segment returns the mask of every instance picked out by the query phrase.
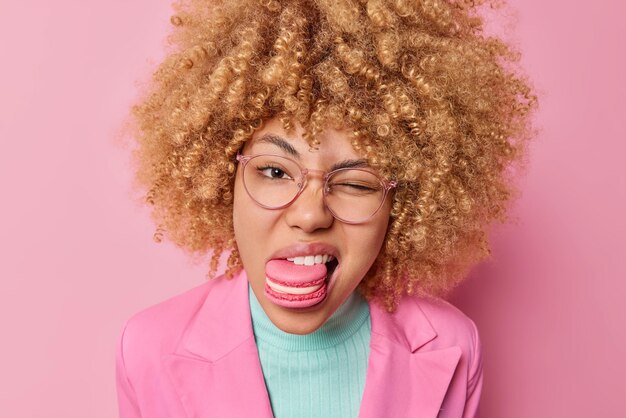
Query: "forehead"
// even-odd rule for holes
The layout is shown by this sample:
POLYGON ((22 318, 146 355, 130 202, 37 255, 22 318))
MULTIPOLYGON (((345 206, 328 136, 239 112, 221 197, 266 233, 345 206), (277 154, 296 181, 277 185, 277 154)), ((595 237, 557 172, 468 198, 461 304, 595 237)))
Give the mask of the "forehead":
POLYGON ((328 162, 333 163, 339 160, 350 159, 361 159, 361 155, 352 147, 350 130, 328 128, 317 134, 316 139, 320 142, 313 148, 304 137, 305 131, 299 124, 295 124, 294 129, 288 132, 283 128, 282 123, 276 119, 271 119, 260 129, 254 133, 253 137, 244 145, 243 152, 247 154, 270 153, 288 156, 302 162, 310 161, 317 162, 328 162))

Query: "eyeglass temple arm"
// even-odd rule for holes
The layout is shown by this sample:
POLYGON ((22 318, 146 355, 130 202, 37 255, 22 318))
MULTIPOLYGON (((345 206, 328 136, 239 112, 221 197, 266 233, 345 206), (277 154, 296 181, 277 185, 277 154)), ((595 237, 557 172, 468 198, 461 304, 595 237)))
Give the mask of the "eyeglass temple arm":
POLYGON ((236 160, 239 162, 245 163, 249 161, 253 156, 251 155, 243 155, 239 153, 236 156, 236 160))
POLYGON ((396 187, 398 184, 398 182, 394 180, 390 180, 392 181, 385 182, 385 188, 387 191, 391 189, 396 187))

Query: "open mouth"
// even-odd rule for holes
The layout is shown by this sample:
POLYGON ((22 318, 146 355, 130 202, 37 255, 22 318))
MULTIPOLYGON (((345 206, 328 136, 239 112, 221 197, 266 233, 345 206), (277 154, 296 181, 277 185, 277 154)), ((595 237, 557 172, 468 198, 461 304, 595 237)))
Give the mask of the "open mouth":
POLYGON ((339 263, 335 257, 324 254, 280 259, 272 259, 266 265, 266 274, 265 293, 269 300, 278 305, 291 308, 305 308, 316 305, 326 298, 331 280, 338 267, 339 263))
POLYGON ((337 267, 338 267, 339 263, 336 258, 334 258, 332 259, 326 263, 327 271, 327 276, 328 278, 332 277, 333 274, 337 267))

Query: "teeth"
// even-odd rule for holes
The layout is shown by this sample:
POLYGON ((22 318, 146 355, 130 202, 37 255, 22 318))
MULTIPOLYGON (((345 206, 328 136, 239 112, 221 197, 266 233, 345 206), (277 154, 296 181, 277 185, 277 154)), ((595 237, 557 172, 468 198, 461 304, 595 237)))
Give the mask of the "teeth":
POLYGON ((315 255, 302 256, 287 258, 287 260, 292 262, 297 265, 302 265, 311 266, 317 264, 321 264, 326 263, 333 260, 335 258, 331 255, 323 254, 315 255))

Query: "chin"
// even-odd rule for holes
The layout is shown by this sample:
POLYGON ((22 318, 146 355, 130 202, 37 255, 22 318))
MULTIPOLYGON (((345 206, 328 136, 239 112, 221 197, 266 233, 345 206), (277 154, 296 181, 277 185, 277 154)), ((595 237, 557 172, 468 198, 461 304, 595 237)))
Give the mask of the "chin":
POLYGON ((293 326, 282 326, 282 324, 274 324, 284 332, 291 334, 300 335, 306 335, 314 332, 318 329, 324 324, 321 323, 319 324, 297 324, 293 326))
POLYGON ((285 310, 284 308, 279 308, 279 311, 272 312, 272 315, 268 315, 271 322, 282 331, 290 334, 303 335, 309 334, 317 330, 323 325, 330 315, 326 315, 325 310, 311 310, 307 312, 303 311, 298 312, 296 311, 285 310))

